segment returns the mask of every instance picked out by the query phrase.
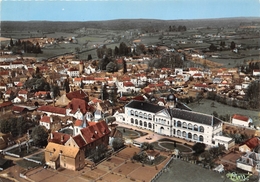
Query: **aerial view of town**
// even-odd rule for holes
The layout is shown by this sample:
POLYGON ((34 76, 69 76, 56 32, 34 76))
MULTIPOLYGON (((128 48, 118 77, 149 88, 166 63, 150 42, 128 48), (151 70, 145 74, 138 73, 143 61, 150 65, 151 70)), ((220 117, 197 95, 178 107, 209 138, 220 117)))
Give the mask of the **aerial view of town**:
POLYGON ((9 182, 195 182, 260 182, 260 2, 256 0, 210 0, 176 0, 80 1, 6 1, 1 1, 0 26, 0 167, 0 181, 9 182))

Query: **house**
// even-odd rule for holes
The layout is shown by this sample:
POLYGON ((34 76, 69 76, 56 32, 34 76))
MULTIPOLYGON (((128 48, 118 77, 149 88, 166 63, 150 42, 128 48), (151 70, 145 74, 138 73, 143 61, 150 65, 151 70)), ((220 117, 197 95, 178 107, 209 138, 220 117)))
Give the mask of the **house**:
POLYGON ((224 145, 225 149, 228 150, 234 146, 235 146, 235 140, 231 138, 223 136, 216 136, 214 137, 215 143, 216 146, 220 145, 224 145))
POLYGON ((23 114, 28 112, 28 109, 24 107, 17 106, 13 106, 12 108, 12 112, 16 114, 23 114))
POLYGON ((47 116, 54 115, 64 117, 66 116, 66 108, 55 107, 50 105, 43 105, 45 106, 41 106, 36 110, 39 112, 44 114, 44 112, 47 116))
POLYGON ((259 172, 260 168, 260 154, 255 152, 247 152, 247 153, 239 158, 236 162, 236 167, 245 171, 252 172, 252 173, 257 172, 259 172))
POLYGON ((0 150, 5 149, 5 148, 14 144, 15 144, 15 142, 11 133, 3 134, 5 133, 0 133, 0 150))
POLYGON ((78 68, 74 67, 70 68, 67 70, 67 75, 69 75, 69 77, 79 77, 79 75, 80 73, 78 68))
POLYGON ((254 69, 253 72, 253 76, 260 76, 260 69, 254 69))
POLYGON ((18 92, 18 96, 19 96, 23 97, 26 102, 28 99, 28 91, 26 90, 21 90, 18 92))
POLYGON ((251 147, 250 149, 246 144, 242 144, 244 145, 239 146, 239 151, 242 152, 246 152, 244 153, 251 151, 251 147))
POLYGON ((195 142, 199 142, 204 143, 211 146, 215 146, 214 137, 222 134, 222 121, 214 116, 200 113, 188 110, 180 109, 176 107, 176 101, 170 101, 172 97, 175 100, 174 97, 167 96, 168 103, 165 105, 169 107, 159 106, 151 103, 140 101, 133 100, 126 104, 124 113, 117 113, 114 115, 117 119, 117 121, 126 124, 131 125, 145 129, 167 136, 171 136, 181 138, 190 141, 195 142), (174 102, 172 104, 168 102, 174 102))
POLYGON ((47 130, 51 129, 51 123, 53 122, 52 117, 48 116, 43 116, 40 120, 39 125, 44 126, 47 130))
POLYGON ((83 119, 83 118, 88 111, 89 111, 89 107, 88 103, 85 100, 81 99, 75 98, 71 100, 71 101, 66 108, 66 114, 67 116, 71 116, 75 118, 76 119, 83 119))
POLYGON ((22 96, 18 96, 16 97, 11 101, 14 103, 21 103, 25 101, 25 100, 22 96))
POLYGON ((45 150, 45 156, 46 164, 50 166, 51 168, 56 169, 61 167, 73 170, 77 170, 82 169, 85 165, 85 157, 87 157, 91 154, 101 145, 107 146, 109 142, 110 131, 105 121, 93 122, 89 122, 77 120, 74 125, 73 129, 74 131, 72 135, 56 132, 52 132, 49 139, 49 142, 45 150))
POLYGON ((238 114, 234 114, 232 117, 231 121, 233 124, 242 126, 249 127, 251 123, 252 125, 253 121, 250 117, 249 117, 238 114))
POLYGON ((85 167, 85 162, 84 151, 83 151, 76 147, 61 145, 51 142, 49 142, 45 149, 45 160, 47 165, 54 169, 58 169, 60 167, 72 170, 79 170, 85 167))
POLYGON ((8 102, 4 102, 0 104, 0 113, 4 113, 12 109, 13 103, 10 101, 6 101, 8 102))

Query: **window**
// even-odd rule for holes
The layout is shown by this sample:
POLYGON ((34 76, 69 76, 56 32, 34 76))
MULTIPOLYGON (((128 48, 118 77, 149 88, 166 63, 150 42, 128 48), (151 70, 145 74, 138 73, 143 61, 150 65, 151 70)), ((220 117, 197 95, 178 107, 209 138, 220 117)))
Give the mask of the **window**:
POLYGON ((199 129, 200 132, 204 132, 204 127, 202 126, 200 126, 199 129))
POLYGON ((140 119, 141 118, 143 118, 143 115, 141 111, 139 114, 140 119))
POLYGON ((193 129, 192 124, 189 123, 188 125, 188 129, 191 130, 193 129))
POLYGON ((203 138, 204 139, 202 135, 199 136, 199 141, 203 142, 203 138))
POLYGON ((135 116, 139 117, 138 116, 138 112, 136 111, 135 111, 135 116))
POLYGON ((179 130, 177 130, 177 135, 180 136, 181 136, 181 131, 179 130))
POLYGON ((185 122, 183 122, 183 128, 187 128, 187 123, 185 122))
POLYGON ((138 120, 136 118, 135 123, 137 126, 138 124, 138 120))
POLYGON ((197 134, 194 134, 193 137, 194 140, 198 140, 198 138, 197 134))
POLYGON ((144 122, 144 127, 147 127, 147 122, 144 122))
POLYGON ((188 133, 188 138, 191 139, 192 139, 192 134, 190 133, 188 133))
POLYGON ((139 124, 141 127, 142 125, 142 121, 140 119, 139 124))
POLYGON ((184 130, 182 133, 183 138, 184 137, 186 137, 186 132, 184 130))
POLYGON ((148 123, 148 128, 152 128, 152 124, 150 123, 148 123))
POLYGON ((134 124, 134 120, 135 119, 131 118, 131 123, 134 124))
POLYGON ((177 127, 181 127, 182 125, 181 126, 181 121, 177 121, 177 127))
POLYGON ((148 114, 144 113, 144 118, 147 119, 147 115, 148 114))
POLYGON ((150 113, 148 116, 149 121, 150 120, 152 120, 152 115, 150 113))
POLYGON ((131 115, 134 115, 134 111, 132 110, 130 111, 131 115))
POLYGON ((198 126, 196 125, 194 125, 194 131, 198 131, 198 126))

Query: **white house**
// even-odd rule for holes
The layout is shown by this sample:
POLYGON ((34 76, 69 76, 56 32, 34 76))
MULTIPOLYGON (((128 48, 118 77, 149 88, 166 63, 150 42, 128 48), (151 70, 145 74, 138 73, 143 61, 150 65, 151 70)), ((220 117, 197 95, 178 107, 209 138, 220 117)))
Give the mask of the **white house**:
MULTIPOLYGON (((117 113, 114 115, 117 119, 117 121, 152 131, 158 133, 162 135, 176 137, 184 139, 190 141, 195 142, 199 142, 204 143, 211 146, 214 146, 214 137, 222 134, 222 121, 214 116, 186 110, 179 109, 175 107, 171 107, 169 108, 162 106, 155 105, 151 103, 133 100, 125 105, 125 113, 117 113)), ((167 96, 168 104, 173 97, 167 96)))
POLYGON ((258 70, 254 69, 253 72, 253 76, 260 76, 260 70, 258 70))
POLYGON ((48 131, 51 127, 51 123, 53 122, 52 117, 48 116, 43 116, 40 121, 39 124, 39 125, 44 126, 48 131))
POLYGON ((220 136, 216 136, 214 137, 215 141, 215 145, 218 146, 220 143, 220 145, 224 145, 226 150, 227 150, 229 149, 235 145, 235 143, 234 139, 230 138, 231 137, 220 136))
POLYGON ((253 121, 250 117, 249 117, 237 114, 235 114, 232 116, 232 120, 231 121, 233 124, 247 127, 254 122, 253 121))
POLYGON ((71 67, 73 68, 69 68, 67 71, 67 74, 71 77, 78 77, 79 75, 79 69, 77 68, 71 67))

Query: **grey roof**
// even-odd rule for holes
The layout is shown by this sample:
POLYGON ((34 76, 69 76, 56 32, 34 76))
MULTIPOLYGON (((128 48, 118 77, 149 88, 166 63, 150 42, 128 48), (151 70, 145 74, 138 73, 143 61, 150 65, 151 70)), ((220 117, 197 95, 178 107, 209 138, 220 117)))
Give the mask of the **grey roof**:
POLYGON ((204 114, 191 111, 177 109, 175 108, 173 109, 168 109, 169 114, 170 112, 171 117, 185 120, 190 121, 197 123, 208 125, 212 126, 220 124, 222 121, 219 119, 211 115, 204 114))
POLYGON ((126 105, 125 106, 125 107, 129 107, 130 108, 142 110, 147 112, 156 113, 166 108, 162 106, 160 106, 146 102, 139 101, 133 100, 131 101, 126 105))

